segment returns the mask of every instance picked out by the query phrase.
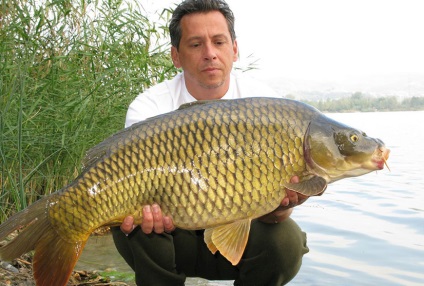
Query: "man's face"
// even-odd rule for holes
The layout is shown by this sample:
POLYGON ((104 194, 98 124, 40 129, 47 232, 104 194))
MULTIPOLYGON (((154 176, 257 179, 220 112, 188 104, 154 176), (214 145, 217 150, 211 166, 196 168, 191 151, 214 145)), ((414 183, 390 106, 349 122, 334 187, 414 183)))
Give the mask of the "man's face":
POLYGON ((232 68, 233 62, 237 60, 237 41, 233 43, 229 32, 227 23, 224 16, 218 11, 203 13, 195 13, 184 16, 181 21, 182 35, 178 51, 175 47, 171 48, 172 57, 175 67, 184 69, 186 85, 189 91, 199 91, 199 88, 204 89, 213 89, 225 87, 228 89, 229 77, 232 68))

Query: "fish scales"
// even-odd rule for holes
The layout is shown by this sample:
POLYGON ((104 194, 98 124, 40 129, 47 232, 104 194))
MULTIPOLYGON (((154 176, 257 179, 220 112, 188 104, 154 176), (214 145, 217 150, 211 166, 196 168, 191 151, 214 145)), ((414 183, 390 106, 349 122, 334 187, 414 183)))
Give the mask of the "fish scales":
POLYGON ((247 242, 251 220, 275 210, 285 196, 285 187, 309 196, 323 193, 328 183, 347 177, 357 176, 383 168, 389 153, 381 140, 368 137, 364 133, 330 119, 311 106, 292 100, 272 98, 247 98, 235 100, 201 101, 183 106, 178 110, 142 121, 112 136, 90 150, 87 154, 83 171, 71 184, 45 198, 38 201, 0 225, 0 239, 22 226, 27 225, 23 232, 8 244, 0 249, 0 259, 12 259, 35 248, 34 265, 34 275, 38 285, 65 285, 74 266, 91 232, 99 227, 107 225, 119 225, 126 216, 133 215, 137 224, 141 222, 143 205, 158 203, 164 214, 172 216, 175 226, 185 229, 205 229, 205 242, 212 252, 219 250, 234 266, 239 262, 247 242), (300 184, 289 183, 292 176, 299 176, 300 184), (53 269, 48 275, 44 269, 53 269))
POLYGON ((64 192, 57 195, 57 202, 48 209, 52 222, 57 228, 87 229, 91 231, 104 221, 116 221, 129 214, 141 215, 138 205, 158 203, 164 212, 172 215, 175 224, 182 228, 195 229, 221 224, 229 219, 236 220, 245 217, 256 217, 275 208, 284 196, 283 184, 290 180, 293 170, 299 171, 305 168, 305 163, 302 157, 303 152, 301 143, 308 123, 302 117, 315 114, 310 112, 304 115, 298 112, 293 116, 299 108, 295 102, 276 105, 267 103, 268 99, 240 101, 222 101, 217 104, 205 104, 156 117, 133 127, 130 132, 120 133, 104 143, 109 145, 109 153, 104 160, 101 156, 81 177, 64 192), (86 214, 70 217, 69 213, 73 213, 77 202, 78 212, 82 211, 86 214), (284 146, 281 150, 275 146, 284 146))

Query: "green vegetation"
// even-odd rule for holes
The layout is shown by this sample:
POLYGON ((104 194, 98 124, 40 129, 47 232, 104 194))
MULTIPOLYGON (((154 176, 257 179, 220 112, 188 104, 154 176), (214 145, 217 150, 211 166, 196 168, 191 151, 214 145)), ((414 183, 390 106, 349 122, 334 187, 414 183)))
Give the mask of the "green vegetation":
POLYGON ((56 0, 7 0, 0 3, 0 197, 0 223, 13 212, 21 210, 41 196, 51 193, 65 185, 79 173, 83 156, 88 149, 123 127, 126 109, 135 96, 147 87, 171 77, 176 73, 169 56, 169 46, 159 44, 168 41, 168 30, 164 23, 168 23, 169 11, 165 11, 160 15, 161 19, 155 24, 146 17, 142 7, 130 0, 86 1, 56 0))
POLYGON ((119 281, 130 282, 135 281, 135 275, 133 272, 127 273, 129 272, 120 272, 112 270, 108 271, 109 270, 106 270, 100 273, 102 277, 107 277, 109 281, 119 281))
POLYGON ((323 112, 347 112, 360 111, 364 112, 377 111, 399 111, 406 110, 411 111, 424 110, 424 97, 416 97, 406 98, 402 100, 398 100, 398 98, 394 96, 386 97, 373 97, 367 96, 359 92, 357 92, 348 97, 337 99, 330 99, 318 101, 314 101, 302 100, 305 102, 315 107, 323 112))
MULTIPOLYGON (((160 43, 168 43, 168 30, 166 26, 170 14, 168 10, 157 16, 161 19, 154 23, 148 19, 143 8, 131 0, 86 1, 58 0, 7 0, 0 3, 0 223, 13 212, 21 210, 40 197, 51 193, 66 185, 80 172, 82 159, 88 149, 123 127, 126 109, 135 96, 147 87, 171 77, 177 73, 168 55, 169 47, 160 43)), ((323 111, 334 112, 344 111, 409 110, 424 110, 424 98, 410 98, 400 102, 395 98, 370 98, 356 92, 350 98, 309 103, 323 111)))

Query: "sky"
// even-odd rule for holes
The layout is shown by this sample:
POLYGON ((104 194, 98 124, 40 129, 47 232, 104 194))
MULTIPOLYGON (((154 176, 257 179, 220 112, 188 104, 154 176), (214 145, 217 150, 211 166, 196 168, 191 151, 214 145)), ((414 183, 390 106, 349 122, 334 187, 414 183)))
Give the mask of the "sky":
MULTIPOLYGON (((409 74, 424 73, 424 18, 422 14, 424 10, 424 1, 420 0, 263 0, 259 1, 247 0, 226 0, 236 17, 235 27, 240 51, 240 61, 236 64, 243 67, 256 60, 256 69, 255 74, 259 77, 280 77, 313 80, 334 80, 355 76, 381 75, 398 73, 409 74)), ((172 7, 180 0, 143 0, 144 6, 151 10, 172 7)))

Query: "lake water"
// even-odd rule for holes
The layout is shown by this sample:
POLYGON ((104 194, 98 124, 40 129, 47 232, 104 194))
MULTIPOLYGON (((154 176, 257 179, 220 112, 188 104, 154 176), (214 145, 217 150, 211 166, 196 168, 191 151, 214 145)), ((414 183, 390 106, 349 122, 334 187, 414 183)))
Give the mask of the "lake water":
MULTIPOLYGON (((289 283, 292 285, 424 285, 424 129, 422 125, 424 118, 424 112, 389 112, 385 113, 356 113, 328 114, 332 118, 365 131, 368 135, 382 139, 391 150, 390 158, 388 162, 391 172, 386 169, 368 174, 362 177, 345 179, 330 185, 322 197, 314 197, 295 209, 292 217, 307 234, 310 252, 304 256, 302 267, 296 277, 289 283)), ((86 268, 91 263, 93 268, 110 267, 125 269, 125 262, 116 259, 116 252, 109 242, 100 242, 105 240, 92 238, 88 248, 83 254, 76 269, 86 268), (103 245, 106 253, 102 255, 98 255, 103 245), (114 265, 104 265, 107 261, 115 261, 114 265), (95 257, 99 258, 99 262, 92 262, 95 257)), ((186 285, 195 286, 215 286, 232 285, 232 281, 208 281, 200 279, 189 279, 186 285)))
POLYGON ((424 147, 424 129, 422 123, 424 119, 424 112, 389 112, 385 113, 365 113, 331 114, 330 117, 365 131, 368 135, 382 139, 391 150, 388 163, 391 171, 385 170, 368 174, 361 177, 342 180, 330 185, 323 196, 309 199, 305 204, 294 210, 293 218, 308 235, 309 253, 304 256, 303 265, 297 277, 292 281, 292 285, 424 285, 424 147))

